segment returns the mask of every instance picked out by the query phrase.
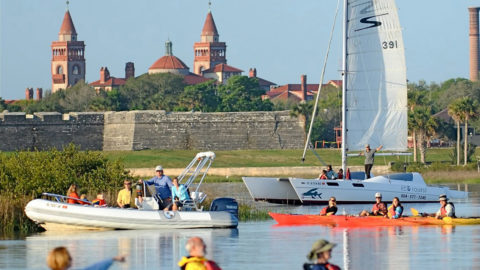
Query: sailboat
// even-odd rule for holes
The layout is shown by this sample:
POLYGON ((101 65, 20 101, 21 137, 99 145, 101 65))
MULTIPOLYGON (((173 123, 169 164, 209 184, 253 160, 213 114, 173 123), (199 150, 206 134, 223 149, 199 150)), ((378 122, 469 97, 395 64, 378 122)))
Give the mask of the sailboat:
MULTIPOLYGON (((406 68, 403 39, 395 0, 344 0, 342 81, 342 170, 347 173, 347 156, 350 151, 361 151, 368 144, 376 146, 383 145, 383 150, 403 152, 407 150, 407 134, 408 130, 407 115, 407 89, 406 68)), ((447 187, 428 187, 420 173, 400 173, 374 177, 366 180, 363 173, 352 173, 352 180, 328 180, 308 179, 291 177, 287 178, 242 177, 253 199, 279 203, 327 203, 329 198, 334 195, 339 203, 356 203, 373 202, 375 192, 381 192, 385 201, 392 201, 395 196, 403 202, 436 202, 440 194, 446 194, 450 198, 466 198, 467 192, 452 190, 447 187)), ((311 133, 310 129, 307 138, 307 144, 311 133)))

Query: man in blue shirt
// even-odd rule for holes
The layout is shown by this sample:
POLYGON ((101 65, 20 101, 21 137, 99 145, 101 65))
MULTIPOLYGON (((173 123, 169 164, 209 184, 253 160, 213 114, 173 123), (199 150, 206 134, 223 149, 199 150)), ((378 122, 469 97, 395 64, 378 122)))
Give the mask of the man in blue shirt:
POLYGON ((155 167, 156 174, 153 178, 143 181, 147 184, 150 185, 154 185, 157 192, 156 196, 162 200, 163 201, 158 203, 160 204, 160 209, 161 209, 165 208, 171 204, 171 192, 172 182, 171 178, 165 175, 164 176, 163 167, 160 165, 155 167))

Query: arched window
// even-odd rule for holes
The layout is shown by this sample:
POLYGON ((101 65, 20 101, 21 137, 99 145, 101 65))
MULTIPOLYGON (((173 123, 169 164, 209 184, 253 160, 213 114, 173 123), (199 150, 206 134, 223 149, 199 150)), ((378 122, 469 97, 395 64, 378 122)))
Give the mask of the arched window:
POLYGON ((76 75, 80 74, 80 69, 78 65, 74 65, 72 69, 72 74, 76 75))
POLYGON ((59 74, 63 74, 63 67, 62 66, 58 66, 56 70, 57 72, 55 73, 59 74))

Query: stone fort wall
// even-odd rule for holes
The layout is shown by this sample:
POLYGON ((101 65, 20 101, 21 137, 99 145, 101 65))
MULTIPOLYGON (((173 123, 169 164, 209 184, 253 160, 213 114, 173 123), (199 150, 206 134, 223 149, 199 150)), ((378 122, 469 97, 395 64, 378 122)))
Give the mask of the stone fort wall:
POLYGON ((53 147, 60 148, 70 143, 78 145, 85 150, 129 150, 162 149, 230 150, 247 149, 302 149, 305 135, 302 121, 295 117, 288 116, 290 111, 263 112, 214 113, 149 111, 129 111, 127 112, 92 112, 63 114, 55 112, 45 112, 28 115, 24 113, 0 113, 0 150, 5 151, 36 149, 45 150, 53 147))

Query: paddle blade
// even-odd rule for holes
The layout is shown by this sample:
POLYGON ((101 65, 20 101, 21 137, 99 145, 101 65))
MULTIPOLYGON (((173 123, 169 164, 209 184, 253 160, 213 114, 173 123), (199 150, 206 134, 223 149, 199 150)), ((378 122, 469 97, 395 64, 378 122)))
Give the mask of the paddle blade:
POLYGON ((410 208, 411 212, 413 216, 420 216, 418 211, 414 208, 410 208))
POLYGON ((445 217, 441 220, 443 220, 445 224, 452 224, 453 221, 451 217, 445 217))

